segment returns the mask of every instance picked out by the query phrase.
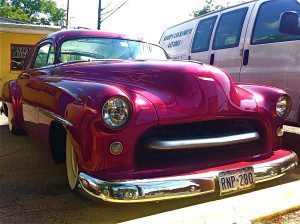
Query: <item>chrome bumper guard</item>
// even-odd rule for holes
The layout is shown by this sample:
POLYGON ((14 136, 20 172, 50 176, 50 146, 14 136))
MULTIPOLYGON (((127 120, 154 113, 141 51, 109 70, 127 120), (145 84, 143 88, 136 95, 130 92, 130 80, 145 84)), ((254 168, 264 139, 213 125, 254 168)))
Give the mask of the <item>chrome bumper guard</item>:
POLYGON ((256 141, 260 137, 258 132, 249 132, 247 133, 240 133, 228 135, 206 138, 189 139, 171 140, 148 139, 142 144, 146 147, 150 149, 157 150, 170 150, 185 149, 189 149, 213 147, 217 147, 231 145, 239 144, 256 141))
MULTIPOLYGON (((113 182, 104 181, 94 178, 87 174, 83 173, 79 173, 79 190, 86 196, 96 199, 100 199, 105 201, 122 203, 141 202, 154 201, 179 198, 206 194, 209 193, 218 192, 218 173, 224 170, 222 170, 198 174, 178 176, 173 177, 157 178, 122 181, 111 181, 113 182)), ((258 183, 280 177, 292 170, 298 165, 298 157, 293 151, 290 155, 273 161, 253 165, 256 183, 258 183)))

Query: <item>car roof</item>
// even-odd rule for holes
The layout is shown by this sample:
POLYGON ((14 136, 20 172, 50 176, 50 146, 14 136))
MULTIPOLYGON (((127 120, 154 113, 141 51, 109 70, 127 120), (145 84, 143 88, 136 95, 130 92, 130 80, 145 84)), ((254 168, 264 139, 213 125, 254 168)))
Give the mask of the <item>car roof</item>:
POLYGON ((129 37, 128 35, 117 33, 107 32, 96 30, 79 29, 76 29, 72 30, 63 30, 49 34, 45 39, 51 39, 55 41, 56 42, 63 40, 61 39, 76 37, 81 37, 79 36, 86 37, 98 37, 111 38, 135 40, 140 41, 138 38, 129 37))

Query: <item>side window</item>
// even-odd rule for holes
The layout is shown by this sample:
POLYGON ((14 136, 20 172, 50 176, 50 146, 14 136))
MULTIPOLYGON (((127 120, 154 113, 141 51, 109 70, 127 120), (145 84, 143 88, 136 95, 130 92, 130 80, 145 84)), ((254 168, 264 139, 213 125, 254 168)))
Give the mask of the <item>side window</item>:
POLYGON ((54 62, 55 56, 54 51, 54 47, 51 43, 50 46, 50 47, 48 55, 47 64, 48 65, 52 65, 54 62))
POLYGON ((33 67, 35 68, 44 67, 42 66, 52 65, 54 62, 54 49, 53 45, 49 43, 44 45, 39 48, 33 67))
POLYGON ((252 37, 251 44, 261 44, 277 42, 295 40, 300 39, 300 35, 295 35, 283 34, 279 32, 279 27, 281 14, 286 11, 296 11, 300 16, 300 4, 295 0, 280 0, 276 1, 271 1, 263 3, 260 7, 256 20, 252 37))
POLYGON ((222 14, 218 23, 216 31, 214 38, 213 47, 214 50, 228 48, 236 47, 238 46, 240 41, 240 37, 246 14, 247 14, 248 8, 244 8, 232 11, 222 14))
POLYGON ((197 27, 193 42, 191 51, 192 53, 199 52, 208 51, 211 37, 212 33, 217 17, 218 16, 215 16, 213 17, 201 20, 200 21, 197 27))

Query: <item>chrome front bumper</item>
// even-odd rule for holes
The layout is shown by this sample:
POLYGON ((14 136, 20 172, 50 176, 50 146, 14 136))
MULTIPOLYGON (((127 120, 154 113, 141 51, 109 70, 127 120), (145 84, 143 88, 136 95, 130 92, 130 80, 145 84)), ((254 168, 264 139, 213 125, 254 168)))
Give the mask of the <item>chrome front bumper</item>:
MULTIPOLYGON (((122 203, 141 202, 154 201, 179 198, 206 194, 209 193, 218 192, 218 173, 227 169, 197 174, 159 178, 143 179, 123 181, 103 181, 92 177, 84 173, 79 173, 79 190, 84 194, 95 199, 101 199, 105 201, 122 203)), ((258 164, 253 165, 256 183, 258 183, 283 176, 283 175, 292 170, 298 165, 298 159, 296 154, 294 152, 282 158, 258 164)))

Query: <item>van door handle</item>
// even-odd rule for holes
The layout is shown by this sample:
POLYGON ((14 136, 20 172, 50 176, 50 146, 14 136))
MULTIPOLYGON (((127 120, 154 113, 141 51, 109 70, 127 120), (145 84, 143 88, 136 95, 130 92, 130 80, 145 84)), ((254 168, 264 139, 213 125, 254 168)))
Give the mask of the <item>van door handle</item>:
POLYGON ((249 57, 249 49, 245 49, 247 50, 244 50, 243 59, 243 65, 246 66, 248 65, 249 57))
POLYGON ((214 61, 215 55, 213 52, 210 56, 210 65, 214 65, 214 61))

